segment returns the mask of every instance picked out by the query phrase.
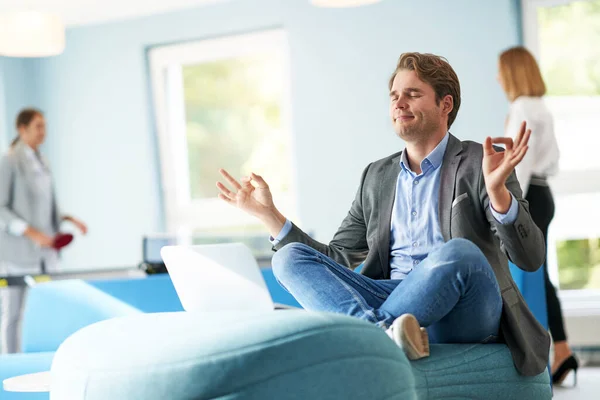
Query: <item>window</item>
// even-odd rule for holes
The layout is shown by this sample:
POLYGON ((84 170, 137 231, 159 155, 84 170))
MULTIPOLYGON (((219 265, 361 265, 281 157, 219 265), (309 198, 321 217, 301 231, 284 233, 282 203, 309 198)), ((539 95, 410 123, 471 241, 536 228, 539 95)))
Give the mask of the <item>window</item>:
POLYGON ((537 56, 548 89, 547 102, 555 118, 555 128, 561 152, 560 173, 552 182, 556 206, 555 217, 550 227, 549 238, 549 270, 551 276, 561 289, 600 289, 600 160, 596 150, 600 145, 600 49, 597 45, 600 41, 600 0, 523 0, 523 20, 525 43, 537 56))
POLYGON ((222 179, 217 169, 226 168, 236 179, 253 172, 264 176, 271 188, 276 204, 291 218, 295 216, 294 185, 292 167, 289 104, 289 73, 286 34, 280 30, 263 32, 160 47, 150 50, 149 57, 159 145, 167 230, 176 234, 202 236, 236 235, 250 233, 265 235, 258 220, 219 200, 215 182, 222 179))

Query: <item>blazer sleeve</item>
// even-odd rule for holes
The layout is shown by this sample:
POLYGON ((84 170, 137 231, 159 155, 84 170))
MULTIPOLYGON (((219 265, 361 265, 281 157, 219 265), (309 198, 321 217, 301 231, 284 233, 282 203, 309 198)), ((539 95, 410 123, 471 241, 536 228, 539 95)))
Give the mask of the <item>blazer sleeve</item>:
POLYGON ((506 185, 507 188, 517 200, 518 204, 518 211, 516 219, 513 223, 502 224, 496 220, 492 213, 489 197, 484 182, 483 173, 480 174, 479 183, 480 200, 483 206, 492 231, 499 240, 501 249, 514 264, 524 271, 533 272, 540 268, 545 261, 546 250, 544 237, 541 231, 533 221, 529 211, 529 204, 522 196, 521 188, 514 171, 507 180, 506 185))
POLYGON ((277 244, 272 248, 276 251, 280 249, 287 244, 296 242, 305 244, 313 248, 323 254, 331 258, 340 264, 353 269, 357 267, 366 257, 369 250, 366 238, 366 224, 363 212, 363 191, 364 183, 371 163, 365 169, 362 174, 359 187, 350 209, 333 238, 327 245, 313 239, 293 223, 290 232, 277 244))
POLYGON ((16 163, 14 158, 9 155, 5 155, 0 160, 0 229, 8 231, 10 230, 10 226, 15 222, 21 221, 20 217, 13 212, 12 208, 11 199, 13 191, 13 182, 16 172, 16 163))

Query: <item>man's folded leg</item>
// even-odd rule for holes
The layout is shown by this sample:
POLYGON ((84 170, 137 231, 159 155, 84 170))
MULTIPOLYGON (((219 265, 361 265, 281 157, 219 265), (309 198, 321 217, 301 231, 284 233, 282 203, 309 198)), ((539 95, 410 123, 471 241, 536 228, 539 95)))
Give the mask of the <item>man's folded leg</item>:
POLYGON ((498 334, 502 309, 502 301, 499 287, 493 271, 486 258, 476 245, 464 239, 455 239, 446 243, 423 260, 394 290, 379 310, 399 318, 403 314, 411 314, 415 316, 420 325, 427 328, 429 339, 432 343, 476 343, 492 341, 498 334))
POLYGON ((395 317, 386 311, 379 309, 400 281, 396 280, 375 280, 354 272, 314 249, 302 243, 291 243, 276 252, 273 257, 272 263, 274 276, 284 288, 289 291, 306 310, 341 313, 368 321, 383 327, 389 326, 393 321, 395 317))

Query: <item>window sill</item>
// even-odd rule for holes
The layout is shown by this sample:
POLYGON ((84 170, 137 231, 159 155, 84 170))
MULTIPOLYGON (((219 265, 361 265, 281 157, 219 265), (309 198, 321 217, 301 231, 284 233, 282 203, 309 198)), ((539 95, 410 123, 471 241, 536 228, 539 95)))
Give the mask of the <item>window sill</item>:
POLYGON ((587 289, 585 290, 559 290, 558 295, 561 302, 562 309, 565 316, 574 317, 596 316, 600 316, 600 290, 593 290, 587 289))

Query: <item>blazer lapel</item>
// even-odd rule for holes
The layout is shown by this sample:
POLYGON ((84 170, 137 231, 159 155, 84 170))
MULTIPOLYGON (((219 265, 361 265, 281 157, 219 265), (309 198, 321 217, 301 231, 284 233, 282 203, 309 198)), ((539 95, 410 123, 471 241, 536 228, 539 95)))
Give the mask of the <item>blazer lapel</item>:
POLYGON ((455 183, 457 171, 462 157, 460 154, 462 150, 462 144, 457 138, 450 134, 446 151, 443 159, 441 172, 439 196, 438 213, 439 221, 442 234, 445 241, 451 240, 451 222, 452 202, 454 197, 455 183))
POLYGON ((396 194, 397 179, 400 169, 400 162, 401 154, 391 160, 391 165, 387 165, 380 183, 379 194, 379 233, 378 231, 379 243, 378 250, 384 279, 389 279, 389 259, 390 237, 392 208, 396 194))

